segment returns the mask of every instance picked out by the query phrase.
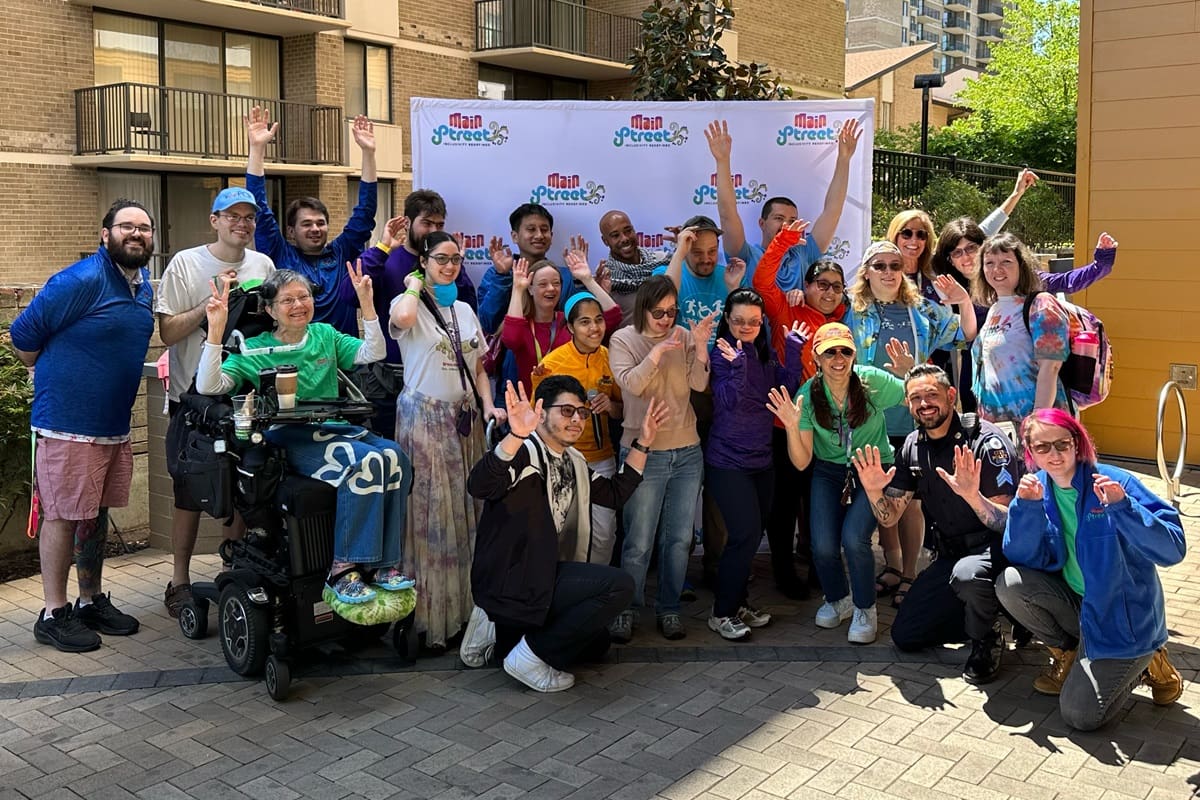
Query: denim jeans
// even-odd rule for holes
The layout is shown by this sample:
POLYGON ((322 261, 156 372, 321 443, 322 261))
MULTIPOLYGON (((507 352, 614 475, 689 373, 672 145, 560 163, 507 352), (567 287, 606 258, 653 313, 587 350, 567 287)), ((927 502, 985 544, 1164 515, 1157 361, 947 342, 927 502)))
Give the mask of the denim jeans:
POLYGON ((728 538, 719 562, 713 609, 713 617, 734 617, 747 598, 747 586, 754 556, 762 538, 765 519, 770 509, 774 487, 774 472, 772 468, 754 471, 720 469, 709 465, 706 469, 705 490, 715 501, 726 522, 728 538))
POLYGON ((290 467, 296 472, 324 482, 337 488, 334 546, 334 560, 366 567, 385 567, 399 565, 405 524, 406 507, 412 479, 409 459, 395 442, 372 433, 362 427, 349 425, 285 425, 269 430, 266 435, 271 443, 285 449, 290 467))
POLYGON ((810 524, 814 563, 827 601, 836 602, 851 593, 855 607, 865 609, 875 606, 874 565, 871 538, 876 522, 867 497, 857 480, 850 506, 844 506, 841 501, 847 473, 847 466, 815 459, 812 481, 810 524), (842 559, 843 551, 850 580, 848 589, 842 559))
MULTIPOLYGON (((687 568, 695 508, 703 478, 703 454, 699 444, 671 450, 653 451, 648 455, 641 483, 623 509, 625 536, 622 552, 622 567, 634 580, 633 608, 640 608, 644 602, 644 585, 652 547, 658 539, 658 570, 656 614, 680 613, 680 597, 687 568)), ((623 461, 629 450, 623 446, 621 456, 623 461)))

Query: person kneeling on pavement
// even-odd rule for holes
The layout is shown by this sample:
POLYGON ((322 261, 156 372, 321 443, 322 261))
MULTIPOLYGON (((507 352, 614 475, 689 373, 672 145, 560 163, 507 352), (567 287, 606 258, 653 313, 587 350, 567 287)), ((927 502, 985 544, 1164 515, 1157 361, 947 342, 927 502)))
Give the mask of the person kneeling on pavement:
POLYGON ((969 640, 972 646, 962 673, 967 683, 984 684, 998 675, 1005 644, 998 618, 1000 607, 994 584, 995 577, 1007 564, 1001 551, 1001 538, 1020 469, 1012 441, 994 424, 955 411, 956 392, 948 375, 937 366, 921 364, 908 371, 905 381, 906 403, 919 428, 908 435, 896 456, 895 466, 885 474, 876 448, 859 449, 853 460, 875 516, 881 525, 895 524, 916 493, 923 499, 926 519, 936 534, 936 559, 917 577, 890 630, 894 644, 904 652, 969 640))
POLYGON ((496 625, 496 655, 503 659, 504 671, 538 692, 560 692, 574 685, 574 676, 564 670, 588 651, 607 646, 607 626, 631 602, 634 581, 622 569, 586 562, 590 538, 590 511, 592 504, 619 510, 641 482, 647 451, 669 413, 665 404, 651 400, 640 433, 622 467, 612 479, 591 471, 582 455, 572 447, 584 431, 590 413, 586 393, 578 379, 558 374, 540 382, 532 406, 523 387, 508 383, 506 395, 510 433, 472 468, 466 487, 471 495, 485 501, 478 528, 472 571, 473 600, 496 625))

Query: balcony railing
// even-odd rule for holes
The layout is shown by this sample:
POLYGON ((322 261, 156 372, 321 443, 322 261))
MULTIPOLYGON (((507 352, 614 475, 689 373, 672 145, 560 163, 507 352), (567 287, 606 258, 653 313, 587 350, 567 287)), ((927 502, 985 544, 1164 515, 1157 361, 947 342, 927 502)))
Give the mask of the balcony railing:
POLYGON ((981 39, 992 41, 993 40, 999 40, 1001 37, 999 24, 995 22, 990 22, 981 20, 978 25, 977 32, 977 37, 981 39))
POLYGON ((641 19, 611 13, 564 0, 477 0, 475 5, 476 17, 476 51, 512 48, 539 47, 623 64, 641 39, 641 19))
POLYGON ((1002 18, 1004 13, 1003 4, 1000 0, 979 0, 976 15, 986 19, 998 19, 1002 18))
POLYGON ((966 15, 960 12, 950 12, 948 11, 943 13, 942 22, 942 29, 949 32, 967 32, 969 29, 969 23, 967 22, 966 15))
POLYGON ((132 83, 119 83, 79 89, 75 91, 76 107, 77 155, 132 154, 241 160, 248 156, 248 144, 243 119, 254 105, 269 111, 271 119, 280 122, 280 134, 268 148, 266 157, 269 162, 332 165, 343 164, 343 111, 338 106, 321 106, 278 100, 132 83))
POLYGON ((295 11, 339 19, 345 19, 345 0, 239 0, 244 3, 285 10, 295 11))

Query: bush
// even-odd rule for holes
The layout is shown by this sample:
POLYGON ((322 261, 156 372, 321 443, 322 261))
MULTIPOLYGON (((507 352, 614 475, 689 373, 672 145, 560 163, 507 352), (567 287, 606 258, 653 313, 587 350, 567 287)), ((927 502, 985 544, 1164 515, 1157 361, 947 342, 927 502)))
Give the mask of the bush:
POLYGON ((32 383, 27 368, 19 360, 13 351, 7 325, 0 325, 0 530, 22 500, 28 498, 30 493, 30 414, 32 399, 32 383))
MULTIPOLYGON (((871 237, 873 241, 886 239, 886 231, 893 217, 910 206, 892 201, 881 195, 873 192, 872 199, 871 237)), ((854 259, 860 258, 861 254, 852 254, 854 259)))
POLYGON ((1047 186, 1039 185, 1027 191, 1017 206, 1006 228, 1026 243, 1043 250, 1055 250, 1073 242, 1074 232, 1074 221, 1072 211, 1056 192, 1047 186))
POLYGON ((980 222, 996 205, 977 187, 959 179, 948 177, 938 177, 929 182, 918 200, 918 206, 924 210, 932 217, 936 229, 940 230, 941 226, 954 219, 965 215, 980 222))

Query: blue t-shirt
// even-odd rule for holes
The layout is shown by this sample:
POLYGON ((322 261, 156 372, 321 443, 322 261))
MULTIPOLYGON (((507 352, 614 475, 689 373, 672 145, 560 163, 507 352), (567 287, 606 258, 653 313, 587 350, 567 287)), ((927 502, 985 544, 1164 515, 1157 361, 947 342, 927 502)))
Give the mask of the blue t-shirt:
MULTIPOLYGON (((875 350, 873 365, 883 370, 890 359, 883 345, 894 338, 908 345, 910 352, 918 353, 913 324, 912 309, 902 303, 882 303, 878 305, 881 323, 875 350)), ((884 413, 887 424, 887 432, 890 437, 902 437, 915 430, 915 423, 909 410, 904 404, 887 408, 884 413)))
MULTIPOLYGON (((776 278, 776 282, 780 289, 786 291, 804 288, 804 275, 810 265, 821 259, 823 253, 816 244, 814 238, 810 235, 805 237, 805 244, 797 244, 786 251, 780 265, 776 278)), ((747 240, 736 255, 747 263, 745 285, 750 285, 757 265, 766 250, 762 246, 750 244, 747 240)))
MULTIPOLYGON (((718 314, 713 326, 713 331, 709 341, 709 350, 715 345, 717 327, 726 298, 729 292, 725 285, 725 265, 718 264, 708 277, 700 277, 695 275, 685 261, 682 270, 681 286, 678 303, 680 311, 677 323, 689 328, 714 312, 718 314)), ((657 275, 666 274, 667 266, 655 268, 652 274, 657 275)), ((749 285, 744 280, 742 285, 749 285)))

